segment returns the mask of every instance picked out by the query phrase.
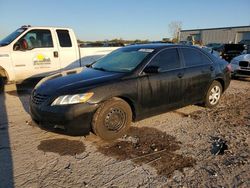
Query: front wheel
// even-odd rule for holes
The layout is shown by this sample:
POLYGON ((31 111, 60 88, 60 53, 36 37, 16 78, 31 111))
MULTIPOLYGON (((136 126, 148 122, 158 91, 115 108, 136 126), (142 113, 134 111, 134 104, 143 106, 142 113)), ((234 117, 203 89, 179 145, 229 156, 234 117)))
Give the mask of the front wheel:
POLYGON ((213 81, 213 82, 209 88, 206 95, 205 102, 205 106, 211 108, 217 106, 221 97, 222 91, 222 87, 221 83, 217 81, 213 81))
POLYGON ((4 90, 4 85, 5 81, 4 83, 4 78, 2 77, 0 77, 0 92, 1 94, 4 90))
POLYGON ((105 140, 114 140, 122 136, 126 133, 130 126, 132 119, 132 112, 130 107, 127 102, 119 98, 113 98, 105 102, 99 107, 94 115, 92 122, 92 128, 95 134, 101 138, 105 140))

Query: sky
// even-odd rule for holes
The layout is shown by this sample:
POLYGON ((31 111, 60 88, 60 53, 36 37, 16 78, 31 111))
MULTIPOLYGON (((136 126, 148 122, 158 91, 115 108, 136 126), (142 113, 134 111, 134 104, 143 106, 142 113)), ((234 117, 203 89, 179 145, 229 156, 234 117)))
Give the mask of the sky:
POLYGON ((169 24, 174 21, 178 21, 182 22, 182 29, 189 29, 236 26, 250 25, 250 0, 0 0, 0 40, 11 32, 23 25, 42 26, 60 26, 73 28, 76 34, 78 39, 87 41, 104 40, 108 40, 116 38, 129 39, 133 40, 138 39, 145 40, 145 39, 157 41, 167 37, 171 37, 169 31, 169 24))

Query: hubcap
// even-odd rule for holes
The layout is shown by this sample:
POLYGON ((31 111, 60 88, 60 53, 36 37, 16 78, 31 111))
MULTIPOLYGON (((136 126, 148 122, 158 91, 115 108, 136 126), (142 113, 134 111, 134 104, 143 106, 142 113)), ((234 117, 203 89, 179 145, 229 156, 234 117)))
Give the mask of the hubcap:
POLYGON ((217 104, 220 98, 221 93, 220 88, 219 86, 214 86, 211 90, 210 92, 209 99, 210 104, 213 105, 217 104))
POLYGON ((105 118, 105 119, 104 123, 107 129, 111 131, 119 131, 123 126, 124 128, 124 126, 126 122, 126 115, 124 111, 118 108, 111 108, 111 110, 110 110, 105 118))

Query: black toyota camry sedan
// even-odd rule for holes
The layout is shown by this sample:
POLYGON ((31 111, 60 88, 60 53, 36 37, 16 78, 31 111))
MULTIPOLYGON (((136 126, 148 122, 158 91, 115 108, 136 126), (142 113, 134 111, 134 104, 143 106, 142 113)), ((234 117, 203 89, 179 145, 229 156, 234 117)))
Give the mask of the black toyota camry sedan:
POLYGON ((121 48, 109 54, 90 65, 82 68, 67 71, 47 77, 40 81, 34 89, 31 96, 30 103, 30 110, 32 119, 42 127, 63 130, 66 134, 75 135, 84 135, 92 131, 101 138, 107 140, 111 140, 121 137, 129 128, 132 121, 136 121, 151 116, 179 108, 188 105, 202 103, 207 107, 213 107, 218 104, 222 94, 228 87, 230 83, 230 77, 231 65, 199 48, 190 46, 158 44, 148 44, 144 45, 134 45, 121 48))

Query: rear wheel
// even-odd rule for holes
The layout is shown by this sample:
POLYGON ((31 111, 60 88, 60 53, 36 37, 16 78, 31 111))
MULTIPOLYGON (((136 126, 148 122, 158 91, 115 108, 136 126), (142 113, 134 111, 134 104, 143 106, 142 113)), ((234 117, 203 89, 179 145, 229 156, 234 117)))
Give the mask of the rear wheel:
POLYGON ((92 127, 95 134, 101 138, 105 140, 114 140, 122 136, 126 133, 130 126, 132 119, 132 112, 130 107, 127 102, 119 98, 113 98, 105 102, 99 107, 94 115, 92 122, 92 127))
POLYGON ((216 106, 216 104, 217 106, 221 97, 222 91, 222 87, 221 83, 217 81, 213 81, 213 82, 209 88, 207 92, 205 102, 205 106, 211 108, 216 106))
POLYGON ((4 90, 4 85, 5 81, 4 83, 4 77, 1 77, 0 75, 0 92, 1 94, 4 90))

